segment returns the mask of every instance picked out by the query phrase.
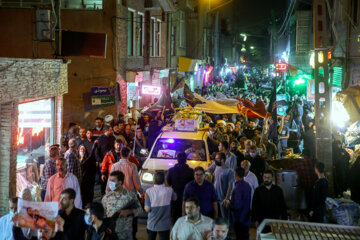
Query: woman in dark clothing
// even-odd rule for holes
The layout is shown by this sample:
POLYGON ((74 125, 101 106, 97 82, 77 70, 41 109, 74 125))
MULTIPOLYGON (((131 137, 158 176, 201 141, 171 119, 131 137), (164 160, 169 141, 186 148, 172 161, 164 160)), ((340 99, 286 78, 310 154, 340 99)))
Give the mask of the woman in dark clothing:
POLYGON ((96 172, 96 165, 95 150, 98 144, 97 140, 96 140, 92 148, 90 153, 87 152, 86 148, 82 145, 79 146, 80 161, 82 180, 80 188, 81 188, 81 194, 83 206, 85 206, 89 203, 93 201, 94 193, 95 178, 96 172))
POLYGON ((313 222, 320 222, 320 223, 324 222, 325 210, 325 202, 328 192, 328 181, 325 177, 324 174, 325 166, 323 163, 319 162, 315 165, 315 172, 318 178, 318 179, 315 183, 313 191, 312 200, 312 204, 310 214, 309 212, 310 220, 313 222))

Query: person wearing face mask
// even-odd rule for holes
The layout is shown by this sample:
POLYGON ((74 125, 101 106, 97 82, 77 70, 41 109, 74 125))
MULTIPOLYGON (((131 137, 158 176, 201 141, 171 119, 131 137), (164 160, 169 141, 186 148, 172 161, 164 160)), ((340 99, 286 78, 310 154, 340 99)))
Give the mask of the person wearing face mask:
POLYGON ((250 170, 255 174, 257 178, 259 183, 262 183, 263 175, 264 172, 266 167, 265 159, 259 155, 256 145, 251 145, 250 148, 248 157, 245 157, 245 159, 249 160, 249 161, 251 164, 250 170))
POLYGON ((135 239, 133 230, 134 226, 133 219, 139 215, 142 211, 142 208, 136 196, 135 192, 128 190, 123 187, 123 183, 126 181, 124 173, 120 171, 114 171, 110 173, 109 181, 109 185, 110 191, 106 193, 102 200, 102 205, 104 206, 106 217, 112 217, 116 221, 115 226, 115 232, 117 236, 120 240, 131 240, 135 239))
POLYGON ((18 198, 17 197, 9 199, 9 212, 8 214, 1 217, 0 220, 0 239, 7 239, 12 240, 14 239, 12 230, 13 226, 13 224, 12 219, 15 214, 17 211, 17 206, 18 198))
POLYGON ((254 193, 252 205, 252 218, 255 223, 256 227, 261 223, 263 219, 267 218, 268 219, 283 219, 283 220, 287 219, 287 213, 286 204, 283 193, 282 189, 278 186, 273 184, 273 172, 270 170, 265 170, 263 177, 263 184, 256 189, 254 193))
POLYGON ((111 219, 107 218, 104 219, 104 208, 101 203, 94 202, 87 205, 86 214, 85 212, 84 218, 86 223, 89 227, 87 229, 85 233, 85 240, 117 240, 118 238, 116 235, 112 225, 111 219))
MULTIPOLYGON (((234 181, 234 171, 226 165, 225 160, 226 162, 226 157, 225 153, 221 152, 218 152, 215 157, 215 163, 216 167, 213 173, 214 173, 214 185, 217 196, 219 202, 219 206, 221 214, 222 217, 229 221, 229 216, 228 201, 230 197, 230 194, 232 190, 232 186, 234 181)), ((207 170, 207 171, 211 171, 211 165, 207 170)))

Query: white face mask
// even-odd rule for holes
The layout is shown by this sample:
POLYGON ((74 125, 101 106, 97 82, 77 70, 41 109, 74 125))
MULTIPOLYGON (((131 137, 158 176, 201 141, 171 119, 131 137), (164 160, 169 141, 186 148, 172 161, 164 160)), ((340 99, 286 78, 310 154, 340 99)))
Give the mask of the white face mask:
POLYGON ((209 131, 209 133, 213 135, 215 132, 216 131, 209 131))
POLYGON ((111 181, 109 181, 109 187, 111 191, 115 191, 117 189, 116 184, 115 182, 111 181))
POLYGON ((83 157, 85 153, 81 151, 79 153, 80 157, 83 157))
POLYGON ((250 155, 253 159, 256 155, 256 153, 250 153, 250 155))

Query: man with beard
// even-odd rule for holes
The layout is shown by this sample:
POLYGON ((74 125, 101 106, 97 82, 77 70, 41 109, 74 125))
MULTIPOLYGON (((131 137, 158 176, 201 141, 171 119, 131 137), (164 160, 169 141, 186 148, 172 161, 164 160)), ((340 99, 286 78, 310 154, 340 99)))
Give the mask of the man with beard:
POLYGON ((79 133, 79 138, 76 139, 77 144, 78 146, 82 144, 80 143, 84 141, 87 139, 86 134, 86 129, 84 128, 80 128, 79 133))
POLYGON ((244 158, 248 160, 249 160, 251 164, 250 170, 255 174, 258 180, 258 183, 261 183, 263 179, 263 174, 265 170, 266 166, 265 159, 259 155, 259 154, 255 145, 251 145, 250 148, 249 156, 244 158))
POLYGON ((82 208, 82 203, 80 191, 80 187, 76 176, 71 173, 67 173, 67 166, 65 158, 58 158, 56 161, 56 168, 58 172, 51 177, 48 181, 44 202, 49 202, 53 201, 58 202, 61 207, 61 193, 64 189, 69 188, 74 189, 76 193, 75 202, 75 206, 80 209, 82 208))
POLYGON ((78 179, 79 183, 81 183, 81 171, 80 166, 79 157, 77 149, 78 146, 77 145, 76 139, 73 138, 69 140, 69 149, 65 152, 64 157, 65 158, 67 162, 68 172, 74 174, 78 179))
POLYGON ((187 239, 206 239, 207 233, 211 232, 213 220, 210 218, 205 216, 200 213, 200 206, 199 202, 197 198, 188 198, 185 202, 185 209, 186 215, 178 219, 172 229, 170 236, 170 240, 187 239))
POLYGON ((104 122, 103 118, 99 117, 98 116, 95 120, 95 128, 92 130, 93 132, 94 137, 97 138, 101 136, 104 132, 104 122))
POLYGON ((79 209, 74 206, 74 202, 76 197, 76 192, 72 188, 68 188, 61 191, 60 202, 61 208, 58 213, 61 218, 65 220, 64 226, 63 237, 66 239, 83 239, 84 234, 87 227, 86 222, 85 224, 84 218, 85 212, 79 209))
MULTIPOLYGON (((101 165, 104 158, 107 152, 111 150, 114 146, 115 138, 112 133, 112 128, 110 127, 104 127, 103 130, 104 130, 104 134, 100 136, 97 140, 98 140, 98 146, 95 153, 96 158, 98 167, 97 172, 97 179, 100 179, 101 174, 100 171, 101 165)), ((105 193, 106 186, 106 182, 104 182, 100 180, 101 190, 102 195, 106 194, 105 193)))
POLYGON ((87 131, 86 129, 86 138, 82 140, 79 142, 78 146, 82 145, 85 146, 87 153, 90 153, 92 150, 94 144, 94 140, 92 130, 88 129, 87 131))
POLYGON ((266 218, 271 219, 283 219, 283 220, 287 219, 287 215, 286 204, 282 190, 279 186, 273 185, 273 172, 270 170, 266 170, 263 176, 264 184, 260 186, 256 189, 253 197, 252 212, 252 218, 255 223, 256 227, 262 222, 262 220, 266 218))

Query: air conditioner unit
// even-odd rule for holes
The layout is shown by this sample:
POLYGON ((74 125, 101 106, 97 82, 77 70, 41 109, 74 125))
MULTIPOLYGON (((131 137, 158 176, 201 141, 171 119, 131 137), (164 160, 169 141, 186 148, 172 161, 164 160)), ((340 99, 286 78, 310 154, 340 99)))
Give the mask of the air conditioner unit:
POLYGON ((49 41, 54 40, 53 37, 54 36, 51 30, 51 11, 47 9, 40 9, 36 10, 36 32, 37 40, 42 41, 49 41))

